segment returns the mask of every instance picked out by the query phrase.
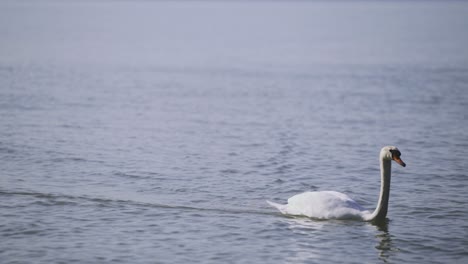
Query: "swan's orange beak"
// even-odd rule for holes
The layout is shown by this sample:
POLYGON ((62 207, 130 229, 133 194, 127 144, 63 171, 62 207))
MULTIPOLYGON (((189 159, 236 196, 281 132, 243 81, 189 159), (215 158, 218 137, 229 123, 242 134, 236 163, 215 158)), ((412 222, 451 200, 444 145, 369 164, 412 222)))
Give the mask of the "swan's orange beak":
POLYGON ((400 165, 404 167, 406 167, 406 164, 402 161, 400 157, 395 157, 397 156, 393 157, 393 160, 399 164, 400 165))

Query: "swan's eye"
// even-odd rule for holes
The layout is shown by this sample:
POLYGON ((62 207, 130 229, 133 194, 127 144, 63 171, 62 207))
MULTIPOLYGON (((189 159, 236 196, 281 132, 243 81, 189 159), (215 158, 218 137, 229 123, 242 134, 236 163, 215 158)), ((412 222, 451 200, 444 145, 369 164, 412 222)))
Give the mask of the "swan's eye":
POLYGON ((391 151, 390 149, 390 153, 392 154, 392 157, 400 157, 401 155, 400 151, 392 149, 391 151))

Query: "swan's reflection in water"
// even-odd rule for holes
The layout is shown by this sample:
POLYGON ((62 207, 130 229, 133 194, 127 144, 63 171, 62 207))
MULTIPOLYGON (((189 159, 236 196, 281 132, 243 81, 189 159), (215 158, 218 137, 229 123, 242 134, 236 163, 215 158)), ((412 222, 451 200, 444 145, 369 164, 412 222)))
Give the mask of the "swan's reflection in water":
POLYGON ((301 263, 342 262, 346 257, 346 261, 353 262, 382 262, 387 263, 394 259, 399 250, 395 244, 394 238, 389 231, 389 222, 387 218, 384 222, 374 223, 356 221, 336 220, 331 220, 323 221, 306 218, 291 218, 283 219, 283 223, 288 230, 294 234, 287 238, 288 242, 288 250, 291 254, 287 259, 287 263, 301 263))
POLYGON ((295 235, 290 237, 289 248, 290 254, 286 260, 286 263, 319 263, 323 261, 323 252, 322 248, 316 246, 317 240, 311 238, 316 237, 320 237, 326 224, 326 221, 320 221, 314 220, 304 217, 289 217, 284 219, 288 229, 294 233, 295 235))
POLYGON ((373 223, 379 233, 375 235, 376 239, 377 237, 378 243, 375 247, 379 252, 379 259, 386 263, 389 262, 391 256, 395 255, 399 250, 395 245, 393 241, 392 240, 392 236, 389 231, 389 221, 390 220, 386 219, 384 221, 377 223, 373 223))

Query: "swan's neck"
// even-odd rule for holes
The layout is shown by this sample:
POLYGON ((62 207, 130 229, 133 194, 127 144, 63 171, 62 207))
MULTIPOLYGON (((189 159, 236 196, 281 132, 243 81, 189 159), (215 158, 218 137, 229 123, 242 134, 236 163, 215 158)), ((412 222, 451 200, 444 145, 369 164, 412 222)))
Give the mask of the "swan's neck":
POLYGON ((375 210, 369 218, 368 220, 373 221, 380 221, 385 219, 387 214, 388 209, 389 197, 390 193, 391 171, 391 160, 380 158, 381 180, 381 186, 379 198, 377 206, 375 210))

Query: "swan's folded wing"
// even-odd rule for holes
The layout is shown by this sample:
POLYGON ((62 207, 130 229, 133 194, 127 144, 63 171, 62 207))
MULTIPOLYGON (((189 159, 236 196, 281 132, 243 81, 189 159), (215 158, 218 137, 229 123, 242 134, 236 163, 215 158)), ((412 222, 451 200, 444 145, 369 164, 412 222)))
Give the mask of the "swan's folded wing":
POLYGON ((323 219, 333 219, 356 218, 361 218, 361 211, 366 210, 363 208, 348 196, 342 193, 331 191, 322 191, 320 192, 307 192, 296 195, 288 199, 287 207, 285 210, 288 214, 297 215, 302 215, 314 218, 323 219))

